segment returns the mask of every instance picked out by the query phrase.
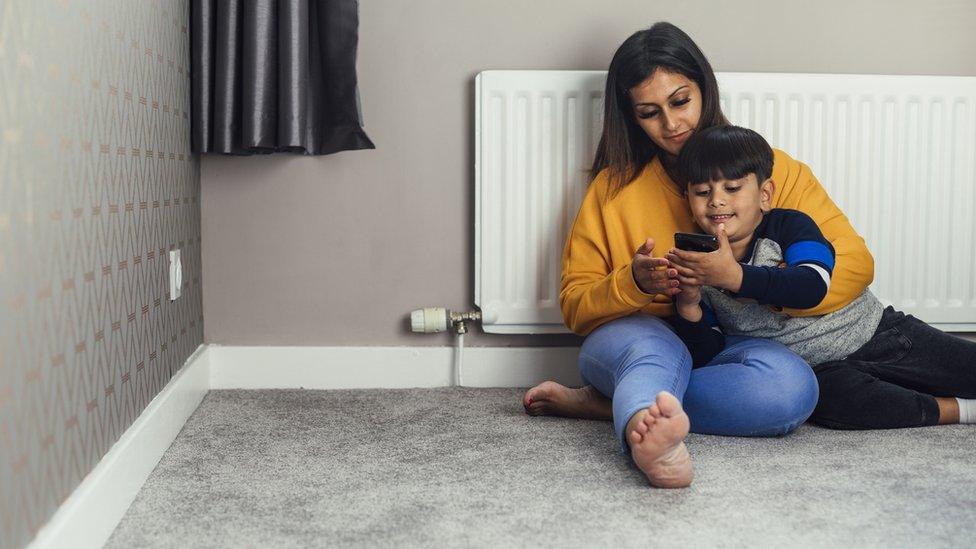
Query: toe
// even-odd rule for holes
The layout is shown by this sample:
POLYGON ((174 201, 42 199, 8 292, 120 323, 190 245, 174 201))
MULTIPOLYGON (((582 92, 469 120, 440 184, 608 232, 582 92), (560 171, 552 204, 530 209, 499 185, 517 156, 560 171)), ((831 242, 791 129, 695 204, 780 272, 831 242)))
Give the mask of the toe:
POLYGON ((631 446, 638 445, 643 439, 642 435, 635 430, 633 430, 628 433, 627 437, 628 441, 631 446))
POLYGON ((660 417, 662 415, 659 407, 657 403, 653 404, 649 407, 649 415, 656 417, 660 417))
POLYGON ((526 391, 523 397, 523 403, 526 407, 530 406, 532 402, 544 399, 548 396, 549 393, 547 385, 550 381, 546 381, 526 391))
POLYGON ((649 427, 653 425, 654 425, 656 419, 650 412, 646 414, 645 414, 643 418, 642 419, 642 423, 643 423, 649 427))
POLYGON ((663 391, 659 393, 658 392, 656 405, 659 409, 662 416, 667 417, 671 417, 682 412, 680 401, 673 395, 667 392, 663 391))

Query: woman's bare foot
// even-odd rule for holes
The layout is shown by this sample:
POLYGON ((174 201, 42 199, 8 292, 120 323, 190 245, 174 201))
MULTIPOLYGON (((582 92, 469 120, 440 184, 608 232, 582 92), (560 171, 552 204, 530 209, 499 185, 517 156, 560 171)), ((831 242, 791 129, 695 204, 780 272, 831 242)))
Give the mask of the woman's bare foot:
POLYGON ((655 404, 633 415, 626 428, 627 438, 635 464, 643 471, 653 486, 664 488, 678 488, 690 486, 693 478, 693 469, 689 454, 683 440, 689 431, 690 422, 675 395, 662 391, 657 395, 655 404))
POLYGON ((527 391, 523 397, 523 405, 528 415, 548 415, 599 420, 612 420, 612 407, 611 400, 604 396, 591 385, 576 389, 566 387, 553 381, 545 381, 527 391))

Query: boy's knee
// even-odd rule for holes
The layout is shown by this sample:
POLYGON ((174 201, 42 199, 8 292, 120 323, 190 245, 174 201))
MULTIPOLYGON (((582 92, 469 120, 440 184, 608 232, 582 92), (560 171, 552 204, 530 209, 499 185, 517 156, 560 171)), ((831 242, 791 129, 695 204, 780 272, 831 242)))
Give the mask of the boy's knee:
POLYGON ((813 414, 813 420, 827 426, 837 428, 844 428, 851 423, 852 410, 858 409, 862 403, 870 394, 871 384, 876 383, 876 379, 841 362, 835 362, 817 365, 816 374, 820 392, 817 405, 813 414))

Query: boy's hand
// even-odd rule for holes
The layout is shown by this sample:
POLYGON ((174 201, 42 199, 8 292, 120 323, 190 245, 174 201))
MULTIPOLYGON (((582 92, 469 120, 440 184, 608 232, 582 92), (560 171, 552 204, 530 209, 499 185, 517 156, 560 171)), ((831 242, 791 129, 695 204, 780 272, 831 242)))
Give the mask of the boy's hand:
POLYGON ((661 294, 672 296, 678 292, 678 281, 673 277, 677 276, 677 271, 671 268, 669 263, 665 258, 653 257, 652 253, 655 245, 653 238, 649 238, 638 248, 632 261, 632 274, 639 289, 647 294, 661 294))
POLYGON ((677 275, 674 278, 679 282, 679 293, 674 297, 676 310, 678 315, 691 322, 696 322, 700 320, 703 314, 700 307, 701 291, 700 286, 689 282, 687 278, 677 275))
POLYGON ((701 297, 700 285, 695 284, 685 277, 677 274, 671 278, 678 281, 678 288, 680 291, 674 298, 676 304, 679 308, 684 307, 695 306, 699 304, 701 297))
POLYGON ((720 247, 715 252, 693 252, 674 248, 665 256, 682 279, 682 284, 699 285, 707 285, 735 292, 740 290, 743 276, 741 266, 735 259, 725 231, 725 225, 721 224, 717 235, 720 247))

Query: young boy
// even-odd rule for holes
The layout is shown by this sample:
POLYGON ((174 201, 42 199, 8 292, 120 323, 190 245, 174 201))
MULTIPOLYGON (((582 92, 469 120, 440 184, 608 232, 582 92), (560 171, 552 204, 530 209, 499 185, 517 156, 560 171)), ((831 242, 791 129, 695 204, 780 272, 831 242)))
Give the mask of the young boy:
POLYGON ((702 253, 673 249, 666 256, 676 271, 681 290, 674 298, 676 331, 691 351, 694 368, 707 364, 724 347, 726 335, 762 337, 779 341, 804 358, 815 369, 821 396, 811 419, 830 428, 869 429, 923 426, 941 423, 976 423, 976 383, 976 343, 951 336, 891 307, 885 308, 869 290, 843 308, 822 316, 790 316, 782 308, 811 309, 826 296, 834 263, 834 250, 811 218, 796 210, 770 209, 776 184, 770 179, 774 154, 764 139, 751 129, 722 125, 698 132, 686 143, 678 158, 678 169, 685 179, 687 198, 694 219, 704 232, 717 236, 721 246, 716 252, 702 253))

